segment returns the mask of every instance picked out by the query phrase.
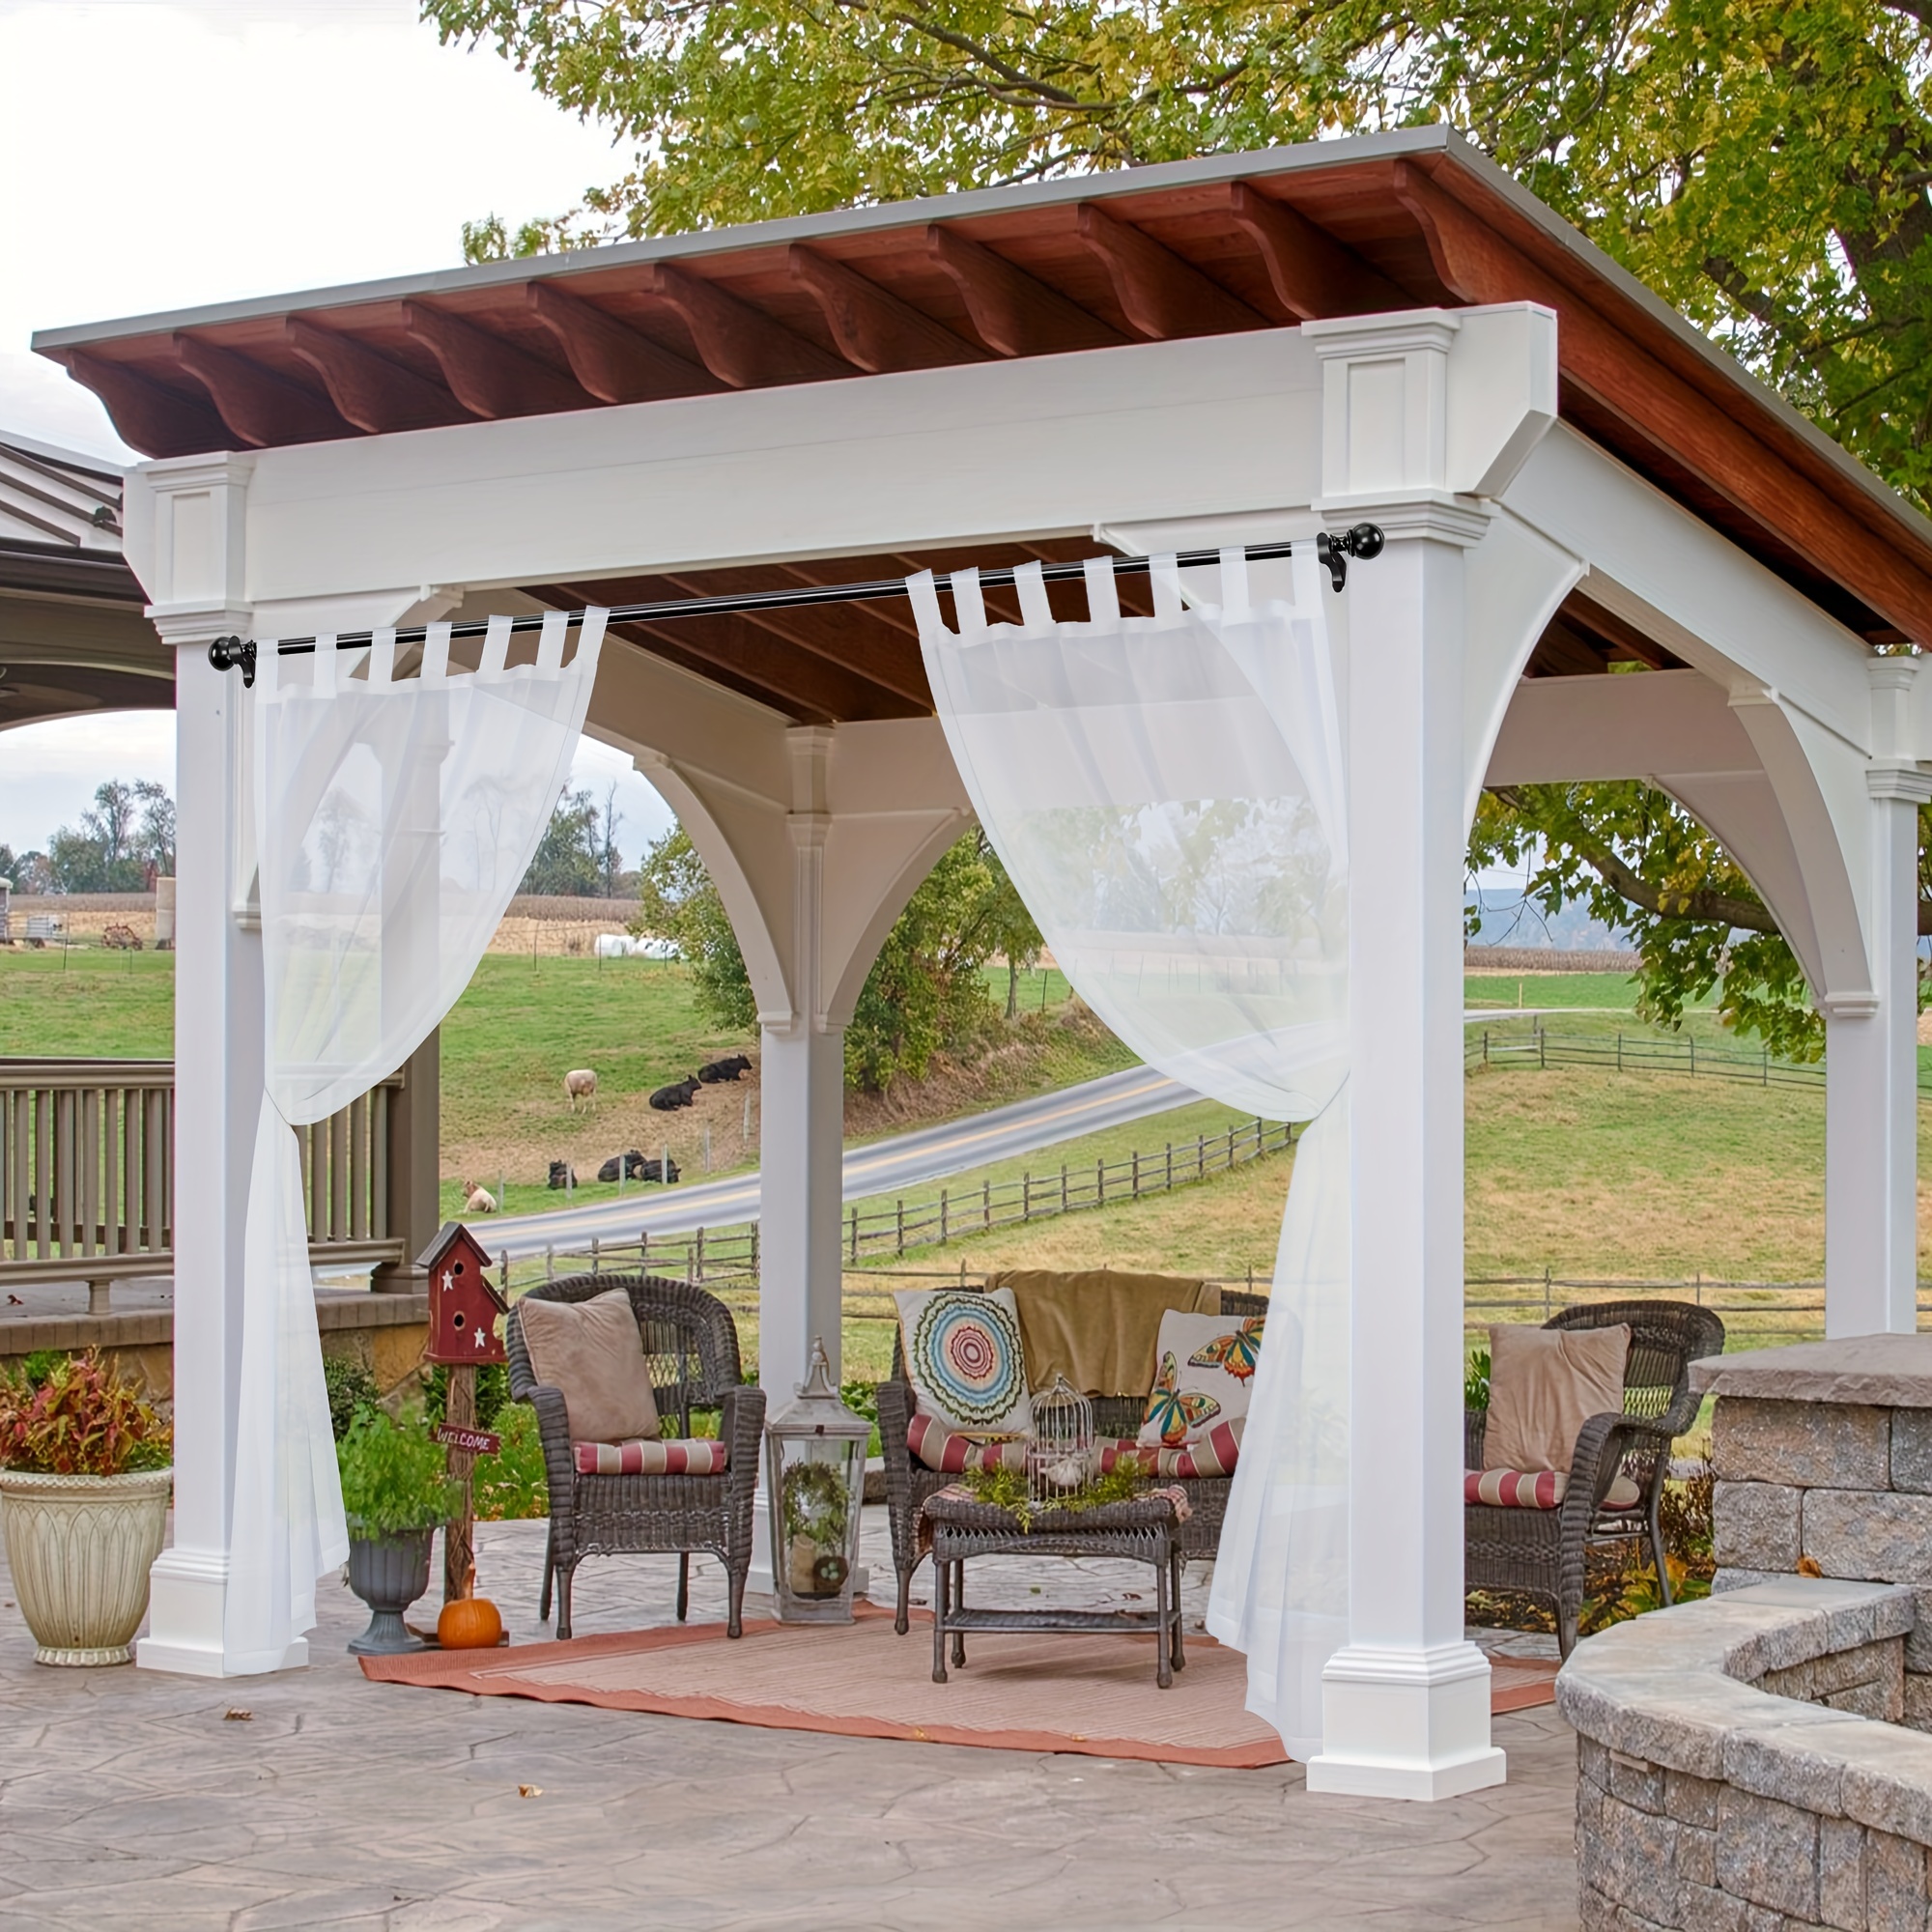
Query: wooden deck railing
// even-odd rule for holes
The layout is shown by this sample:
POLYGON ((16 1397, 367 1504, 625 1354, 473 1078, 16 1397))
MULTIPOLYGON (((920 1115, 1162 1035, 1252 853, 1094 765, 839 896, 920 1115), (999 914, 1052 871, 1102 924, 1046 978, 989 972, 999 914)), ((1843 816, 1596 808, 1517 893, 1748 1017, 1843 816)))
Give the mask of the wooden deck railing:
MULTIPOLYGON (((20 1282, 86 1282, 92 1313, 107 1313, 113 1280, 173 1272, 174 1069, 171 1063, 0 1058, 0 1289, 20 1282)), ((398 1075, 300 1134, 313 1263, 347 1267, 404 1259, 404 1235, 391 1211, 390 1115, 398 1075)))

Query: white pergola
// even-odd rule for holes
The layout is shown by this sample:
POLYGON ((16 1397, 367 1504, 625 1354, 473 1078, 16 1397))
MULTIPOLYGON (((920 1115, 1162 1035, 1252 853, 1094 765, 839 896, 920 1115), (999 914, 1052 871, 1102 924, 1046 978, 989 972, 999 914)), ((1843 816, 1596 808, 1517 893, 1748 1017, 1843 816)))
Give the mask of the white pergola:
MULTIPOLYGON (((156 1567, 146 1666, 222 1675, 244 1193, 263 1077, 242 679, 209 665, 213 638, 288 636, 599 600, 644 582, 698 591, 961 562, 1252 544, 1373 520, 1389 541, 1329 607, 1349 643, 1355 1308, 1351 1640, 1328 1667, 1320 1789, 1432 1798, 1498 1780, 1484 1661, 1463 1638, 1462 1467, 1463 1128, 1462 903, 1466 825, 1485 782, 1647 778, 1720 836, 1768 900, 1804 966, 1828 1023, 1828 1328, 1840 1335, 1916 1326, 1917 803, 1932 795, 1932 696, 1893 641, 1932 642, 1932 527, 1454 137, 1435 129, 702 236, 42 336, 156 456, 128 477, 127 553, 177 660, 180 810, 175 1544, 156 1567), (1634 657, 1643 675, 1566 674, 1634 657)), ((756 990, 763 1044, 761 1375, 776 1392, 803 1378, 811 1336, 838 1336, 842 1031, 884 932, 970 810, 927 699, 905 611, 868 606, 782 626, 612 632, 588 728, 630 753, 674 807, 724 893, 756 990)))

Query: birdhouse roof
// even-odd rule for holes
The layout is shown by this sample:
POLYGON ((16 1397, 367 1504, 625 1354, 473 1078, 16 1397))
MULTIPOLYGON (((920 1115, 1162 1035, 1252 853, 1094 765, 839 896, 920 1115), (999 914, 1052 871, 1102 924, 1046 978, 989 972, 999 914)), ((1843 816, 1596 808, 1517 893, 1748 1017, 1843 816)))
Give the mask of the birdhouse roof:
POLYGON ((475 1279, 499 1310, 507 1311, 508 1301, 489 1276, 490 1255, 463 1222, 451 1221, 443 1224, 429 1245, 417 1259, 417 1265, 433 1271, 458 1242, 465 1246, 476 1263, 475 1279))

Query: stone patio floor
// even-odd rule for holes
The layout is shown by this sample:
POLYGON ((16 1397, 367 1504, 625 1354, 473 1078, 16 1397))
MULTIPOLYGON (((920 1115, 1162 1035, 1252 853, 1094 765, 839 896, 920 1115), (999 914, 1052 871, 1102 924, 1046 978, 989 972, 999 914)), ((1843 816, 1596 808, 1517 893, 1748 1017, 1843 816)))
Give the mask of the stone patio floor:
MULTIPOLYGON (((0 1577, 0 1928, 377 1928, 428 1932, 643 1926, 672 1932, 803 1932, 848 1925, 901 1932, 1128 1932, 1138 1928, 1487 1928, 1569 1932, 1576 1926, 1574 1738, 1548 1709, 1497 1719, 1512 1776, 1504 1787, 1430 1806, 1309 1796, 1299 1766, 1242 1772, 824 1736, 370 1684, 343 1647, 365 1618, 346 1588, 325 1585, 308 1671, 217 1683, 135 1670, 38 1668, 4 1571, 0 1577)), ((582 1634, 670 1621, 673 1560, 589 1560, 577 1577, 577 1627, 582 1634)), ((543 1524, 481 1525, 479 1575, 521 1642, 547 1635, 535 1613, 543 1524)), ((1102 1593, 1142 1580, 1145 1571, 1042 1563, 1041 1589, 1102 1593)), ((723 1572, 706 1558, 695 1568, 693 1619, 723 1618, 723 1572)), ((867 1552, 876 1577, 891 1577, 883 1510, 867 1509, 867 1552)), ((1190 1628, 1206 1605, 1198 1571, 1190 1571, 1190 1628)))

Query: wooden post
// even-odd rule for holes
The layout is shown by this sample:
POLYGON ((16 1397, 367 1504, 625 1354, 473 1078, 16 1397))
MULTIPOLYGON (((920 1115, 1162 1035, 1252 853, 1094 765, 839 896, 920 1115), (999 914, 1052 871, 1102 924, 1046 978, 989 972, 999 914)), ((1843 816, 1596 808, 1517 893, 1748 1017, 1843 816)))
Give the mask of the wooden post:
MULTIPOLYGON (((474 1461, 473 1452, 451 1444, 445 1450, 449 1474, 462 1485, 458 1514, 445 1526, 443 1599, 445 1604, 468 1599, 474 1595, 473 1503, 471 1477, 474 1461)), ((455 1427, 473 1430, 476 1426, 475 1365, 462 1364, 448 1367, 444 1421, 455 1427)))

